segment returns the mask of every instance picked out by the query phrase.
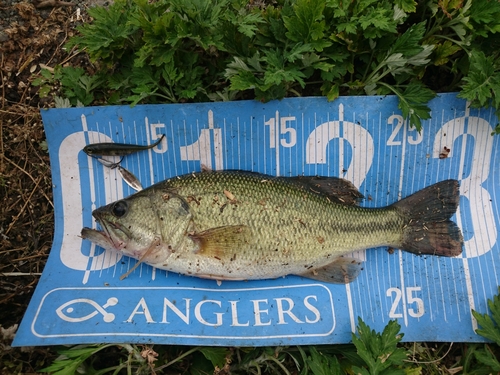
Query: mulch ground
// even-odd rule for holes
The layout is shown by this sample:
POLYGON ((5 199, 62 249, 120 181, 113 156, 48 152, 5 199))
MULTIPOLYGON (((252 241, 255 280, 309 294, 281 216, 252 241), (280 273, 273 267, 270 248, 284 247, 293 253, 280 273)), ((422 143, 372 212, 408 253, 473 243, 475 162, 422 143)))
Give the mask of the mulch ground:
POLYGON ((63 47, 68 38, 75 33, 75 27, 82 22, 85 9, 73 4, 53 1, 11 3, 6 0, 0 2, 0 77, 1 81, 0 118, 0 374, 33 373, 50 363, 54 356, 54 351, 49 348, 11 348, 10 344, 14 333, 23 316, 46 262, 53 241, 54 225, 50 165, 40 113, 41 108, 53 107, 52 98, 40 99, 32 82, 40 73, 42 67, 52 68, 59 64, 78 65, 83 57, 71 51, 65 51, 63 47))

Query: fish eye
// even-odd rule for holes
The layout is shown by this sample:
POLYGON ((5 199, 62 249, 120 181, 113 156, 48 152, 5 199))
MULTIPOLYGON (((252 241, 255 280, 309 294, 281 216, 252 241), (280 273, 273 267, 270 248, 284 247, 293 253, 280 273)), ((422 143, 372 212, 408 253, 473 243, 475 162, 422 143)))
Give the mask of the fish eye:
POLYGON ((124 201, 122 200, 117 202, 112 206, 111 210, 113 214, 117 217, 121 217, 126 214, 128 207, 127 203, 124 201))

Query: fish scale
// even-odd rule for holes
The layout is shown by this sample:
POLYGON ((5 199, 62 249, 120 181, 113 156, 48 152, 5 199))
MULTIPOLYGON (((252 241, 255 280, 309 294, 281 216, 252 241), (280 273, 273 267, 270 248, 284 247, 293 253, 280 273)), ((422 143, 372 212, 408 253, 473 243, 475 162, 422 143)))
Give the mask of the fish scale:
POLYGON ((365 208, 352 204, 342 204, 336 199, 350 189, 354 197, 361 196, 349 182, 334 178, 278 178, 250 172, 227 171, 195 173, 172 178, 119 201, 95 210, 93 214, 102 227, 103 232, 84 228, 81 235, 105 248, 114 248, 158 268, 189 275, 222 280, 229 279, 264 279, 293 274, 330 282, 351 282, 361 270, 360 264, 346 255, 354 251, 383 246, 391 246, 418 253, 454 256, 461 252, 463 239, 457 225, 449 220, 458 206, 458 182, 451 180, 443 181, 390 206, 381 208, 365 208))
POLYGON ((400 242, 403 220, 393 208, 372 209, 355 206, 344 206, 329 202, 327 197, 296 189, 291 185, 261 179, 258 175, 237 175, 227 174, 212 174, 189 176, 182 180, 172 179, 168 181, 168 186, 184 196, 197 195, 202 198, 199 205, 193 202, 189 203, 198 229, 204 231, 217 226, 247 224, 259 232, 259 241, 250 247, 257 255, 264 255, 270 251, 274 242, 284 242, 297 247, 295 253, 298 259, 312 259, 323 256, 317 250, 315 254, 298 247, 306 245, 316 248, 327 248, 331 252, 343 252, 347 249, 353 251, 365 248, 366 244, 370 246, 394 245, 400 242), (217 197, 217 202, 228 205, 219 215, 210 202, 210 197, 217 197), (235 197, 237 202, 231 204, 222 192, 228 188, 235 197), (320 244, 317 238, 323 238, 324 243, 320 244), (346 235, 354 232, 356 236, 346 235), (265 207, 260 203, 266 201, 265 207))

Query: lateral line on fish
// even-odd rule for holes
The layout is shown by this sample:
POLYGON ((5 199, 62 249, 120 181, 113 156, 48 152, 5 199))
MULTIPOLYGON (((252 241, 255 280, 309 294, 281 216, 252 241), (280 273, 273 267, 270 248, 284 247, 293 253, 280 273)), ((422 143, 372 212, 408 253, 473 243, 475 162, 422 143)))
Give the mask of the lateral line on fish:
POLYGON ((160 238, 157 237, 146 251, 144 254, 133 267, 124 274, 120 276, 120 281, 121 281, 130 275, 144 260, 151 252, 154 248, 160 244, 160 238))

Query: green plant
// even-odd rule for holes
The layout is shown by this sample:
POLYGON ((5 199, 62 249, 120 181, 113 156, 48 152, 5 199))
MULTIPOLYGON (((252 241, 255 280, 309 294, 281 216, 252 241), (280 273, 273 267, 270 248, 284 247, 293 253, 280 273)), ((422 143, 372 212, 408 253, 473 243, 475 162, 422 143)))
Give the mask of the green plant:
POLYGON ((87 106, 97 101, 101 97, 98 93, 105 83, 105 76, 101 73, 90 75, 86 73, 83 68, 63 67, 57 66, 53 71, 46 69, 42 69, 41 76, 35 79, 32 84, 40 87, 39 92, 40 97, 47 97, 52 91, 57 91, 59 86, 61 93, 70 104, 74 106, 87 106))
POLYGON ((123 368, 131 370, 133 362, 137 362, 142 365, 147 362, 140 354, 140 352, 136 346, 128 345, 123 345, 123 348, 129 352, 128 360, 123 362, 118 365, 107 368, 103 371, 97 371, 90 360, 88 359, 94 356, 99 352, 107 348, 115 346, 112 344, 105 345, 79 345, 66 349, 62 349, 58 351, 59 357, 49 366, 39 371, 42 372, 49 372, 54 375, 72 375, 78 373, 90 373, 94 374, 115 372, 116 374, 123 368))
MULTIPOLYGON (((499 352, 498 347, 500 344, 500 295, 495 295, 492 300, 488 300, 488 306, 491 312, 491 316, 487 314, 481 314, 476 311, 472 311, 473 316, 477 321, 481 328, 477 329, 476 333, 495 343, 497 347, 493 347, 490 345, 486 344, 481 348, 475 348, 474 353, 475 359, 480 363, 487 367, 487 373, 499 373, 500 369, 499 352)), ((484 372, 475 372, 478 373, 486 373, 484 372)))
POLYGON ((72 375, 77 373, 98 375, 105 374, 117 374, 124 370, 128 373, 145 374, 160 372, 165 369, 169 370, 185 358, 191 356, 196 356, 195 365, 190 368, 192 373, 212 373, 215 367, 222 369, 226 364, 229 350, 224 348, 195 347, 180 353, 176 347, 160 347, 157 352, 150 346, 145 345, 117 344, 105 344, 101 345, 78 345, 58 351, 59 355, 51 365, 39 371, 48 372, 54 375, 72 375), (164 361, 165 363, 155 368, 155 364, 160 354, 164 358, 174 358, 164 361), (98 354, 106 352, 100 356, 98 354))
POLYGON ((128 344, 80 345, 59 350, 59 357, 48 367, 41 371, 59 375, 83 373, 98 375, 103 374, 117 374, 122 371, 138 374, 186 373, 197 374, 296 374, 306 375, 354 374, 420 374, 422 369, 406 359, 410 354, 409 350, 399 345, 403 335, 399 332, 400 326, 394 321, 389 322, 381 334, 371 329, 359 318, 358 333, 352 336, 354 345, 345 345, 312 347, 240 348, 160 346, 154 347, 128 344))
POLYGON ((437 348, 431 348, 426 344, 401 344, 403 335, 400 331, 400 325, 395 321, 390 321, 381 333, 374 331, 358 317, 357 334, 352 334, 353 345, 336 345, 301 347, 228 348, 210 347, 155 346, 127 344, 79 345, 58 350, 59 356, 52 364, 41 371, 59 375, 82 373, 98 375, 105 374, 117 374, 123 372, 139 374, 185 373, 196 374, 287 374, 315 375, 338 374, 382 375, 397 374, 415 375, 420 374, 462 373, 478 375, 500 372, 500 294, 487 302, 492 315, 471 312, 481 327, 476 332, 495 344, 462 344, 456 347, 459 355, 454 354, 453 358, 459 358, 458 362, 448 357, 453 345, 444 344, 437 348), (447 364, 442 362, 447 357, 447 364))
POLYGON ((68 97, 73 105, 78 101, 85 105, 95 102, 113 104, 161 103, 248 99, 253 98, 264 101, 291 96, 325 95, 330 101, 341 95, 398 95, 401 113, 420 130, 422 120, 430 117, 427 102, 441 91, 461 91, 459 95, 477 106, 491 105, 500 111, 500 3, 494 0, 433 0, 426 2, 411 0, 363 0, 352 2, 337 0, 285 0, 250 2, 243 0, 162 0, 151 2, 144 0, 117 0, 108 8, 92 8, 88 10, 94 21, 79 27, 80 35, 71 38, 66 47, 87 51, 97 73, 84 72, 77 68, 57 68, 53 76, 45 72, 35 84, 42 84, 41 95, 49 94, 46 83, 60 82, 64 96, 68 97))

